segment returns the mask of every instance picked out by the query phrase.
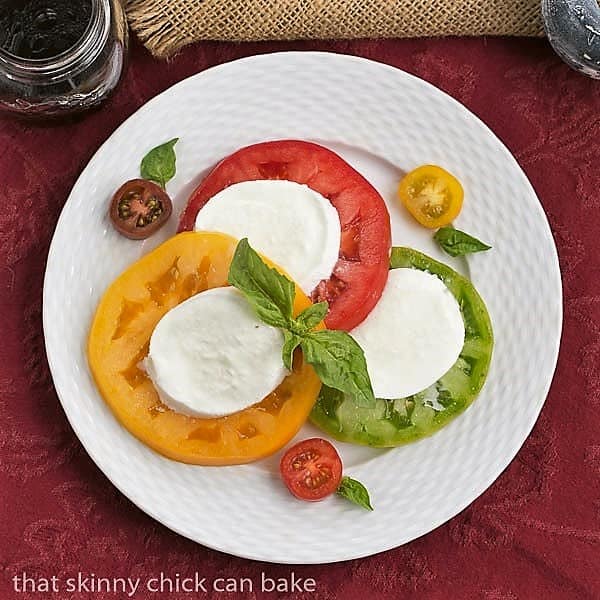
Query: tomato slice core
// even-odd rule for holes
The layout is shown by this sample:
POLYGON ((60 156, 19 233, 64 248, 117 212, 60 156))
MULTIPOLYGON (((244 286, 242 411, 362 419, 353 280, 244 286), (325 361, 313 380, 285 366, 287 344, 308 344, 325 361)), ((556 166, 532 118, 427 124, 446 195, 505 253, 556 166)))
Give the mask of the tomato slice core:
POLYGON ((198 211, 217 193, 230 185, 244 181, 267 179, 284 179, 307 185, 328 199, 336 209, 340 217, 341 239, 339 258, 330 278, 319 283, 311 295, 313 302, 326 300, 331 304, 325 323, 329 329, 351 330, 364 320, 380 298, 387 279, 391 237, 389 214, 382 197, 369 182, 340 157, 330 150, 314 143, 294 140, 285 140, 256 144, 242 149, 221 161, 192 194, 180 220, 179 231, 193 231, 198 211))
POLYGON ((312 438, 300 442, 289 449, 282 458, 280 464, 281 475, 290 492, 299 499, 310 501, 318 501, 335 492, 339 485, 342 473, 342 463, 338 453, 332 444, 322 438, 312 438))
POLYGON ((441 180, 427 177, 420 181, 416 187, 414 200, 423 214, 433 219, 438 218, 445 214, 449 209, 451 200, 450 195, 446 186, 441 180))

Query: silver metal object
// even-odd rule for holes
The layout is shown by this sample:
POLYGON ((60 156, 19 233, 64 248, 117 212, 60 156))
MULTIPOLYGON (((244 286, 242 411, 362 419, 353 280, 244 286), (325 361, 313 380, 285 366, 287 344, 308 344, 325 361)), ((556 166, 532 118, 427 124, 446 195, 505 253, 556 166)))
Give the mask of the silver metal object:
POLYGON ((28 59, 16 56, 0 48, 0 112, 19 116, 45 118, 77 113, 100 104, 116 87, 124 68, 127 48, 128 32, 125 16, 120 0, 91 0, 91 17, 85 33, 71 48, 54 57, 41 59, 28 59))
POLYGON ((597 0, 542 0, 542 12, 544 24, 548 38, 558 55, 570 66, 576 70, 592 78, 600 79, 600 6, 597 0))

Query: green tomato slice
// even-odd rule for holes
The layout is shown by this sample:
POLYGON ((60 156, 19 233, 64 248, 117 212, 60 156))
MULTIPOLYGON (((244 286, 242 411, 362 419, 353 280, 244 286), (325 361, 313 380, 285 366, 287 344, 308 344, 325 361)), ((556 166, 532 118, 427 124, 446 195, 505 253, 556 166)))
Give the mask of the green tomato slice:
POLYGON ((451 369, 428 389, 407 398, 390 400, 378 399, 374 408, 358 407, 352 397, 324 385, 311 415, 311 421, 336 439, 347 442, 378 447, 392 447, 415 441, 436 432, 465 410, 475 399, 484 385, 490 365, 493 346, 493 333, 490 318, 484 302, 470 281, 449 267, 413 249, 395 246, 392 250, 390 262, 391 269, 408 267, 432 273, 442 280, 458 301, 465 325, 465 341, 461 354, 451 369))

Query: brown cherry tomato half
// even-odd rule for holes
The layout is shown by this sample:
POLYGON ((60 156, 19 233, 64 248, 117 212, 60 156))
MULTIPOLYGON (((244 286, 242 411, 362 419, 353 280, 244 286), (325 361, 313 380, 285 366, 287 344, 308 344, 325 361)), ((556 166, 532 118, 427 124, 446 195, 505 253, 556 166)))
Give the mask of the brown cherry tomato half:
POLYGON ((341 459, 334 446, 329 442, 320 438, 311 438, 300 442, 288 449, 281 459, 280 470, 282 478, 291 493, 299 499, 309 501, 319 501, 336 491, 339 486, 342 474, 342 464, 341 459))
POLYGON ((161 228, 169 218, 172 212, 172 202, 167 193, 158 185, 150 181, 142 179, 133 179, 122 185, 113 196, 110 208, 110 218, 117 231, 128 238, 138 240, 147 238, 161 228))

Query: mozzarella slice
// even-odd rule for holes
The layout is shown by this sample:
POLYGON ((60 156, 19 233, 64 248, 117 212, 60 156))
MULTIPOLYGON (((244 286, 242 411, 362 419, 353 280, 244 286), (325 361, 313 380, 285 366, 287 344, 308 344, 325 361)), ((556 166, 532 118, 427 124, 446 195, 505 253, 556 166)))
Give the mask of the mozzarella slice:
POLYGON ((461 312, 456 299, 440 279, 429 273, 409 268, 391 270, 381 298, 373 310, 361 324, 351 332, 364 351, 375 397, 389 399, 404 398, 425 390, 434 383, 450 369, 456 361, 464 345, 465 330, 461 312))
POLYGON ((156 326, 150 340, 149 354, 145 361, 145 366, 163 402, 175 411, 191 416, 208 417, 219 417, 245 409, 259 402, 279 385, 287 374, 282 361, 283 336, 280 330, 262 323, 254 314, 249 304, 238 290, 229 287, 211 289, 196 295, 166 313, 156 326))
POLYGON ((284 180, 260 180, 242 182, 229 186, 210 199, 197 215, 195 230, 216 231, 228 234, 238 239, 246 237, 253 248, 279 265, 296 281, 303 291, 309 295, 321 280, 329 278, 338 259, 340 245, 341 229, 338 213, 327 199, 307 186, 284 180))

